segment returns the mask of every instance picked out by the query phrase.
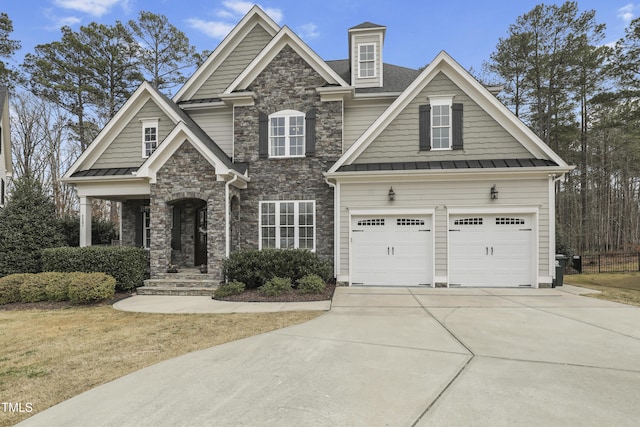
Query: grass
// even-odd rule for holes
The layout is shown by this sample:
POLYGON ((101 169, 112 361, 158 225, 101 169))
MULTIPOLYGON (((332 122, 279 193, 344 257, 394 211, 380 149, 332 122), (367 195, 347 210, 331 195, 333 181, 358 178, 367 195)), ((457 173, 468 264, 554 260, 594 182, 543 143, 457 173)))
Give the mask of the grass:
POLYGON ((602 274, 585 274, 564 276, 564 283, 592 289, 602 292, 601 294, 591 294, 586 296, 604 299, 631 305, 640 306, 640 273, 604 273, 602 274))
POLYGON ((187 353, 307 321, 319 316, 323 312, 306 312, 215 314, 149 314, 121 312, 106 306, 51 310, 0 311, 0 402, 21 403, 24 411, 28 404, 33 407, 32 412, 6 412, 0 405, 0 426, 9 426, 85 391, 150 365, 187 353))

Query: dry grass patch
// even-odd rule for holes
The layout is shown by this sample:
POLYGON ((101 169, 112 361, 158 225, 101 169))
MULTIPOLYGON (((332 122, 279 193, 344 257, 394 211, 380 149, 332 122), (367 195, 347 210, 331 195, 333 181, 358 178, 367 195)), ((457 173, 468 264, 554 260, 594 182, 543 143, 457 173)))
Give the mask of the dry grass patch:
POLYGON ((307 312, 212 314, 149 314, 120 312, 108 306, 97 307, 31 311, 0 311, 0 394, 3 402, 33 404, 33 413, 6 413, 0 408, 0 426, 10 426, 34 414, 92 388, 153 364, 187 353, 307 321, 318 316, 323 312, 307 312))
POLYGON ((640 306, 640 273, 626 273, 610 274, 604 273, 602 274, 586 274, 565 276, 563 281, 568 284, 593 289, 602 292, 601 294, 589 294, 588 296, 631 305, 640 306))

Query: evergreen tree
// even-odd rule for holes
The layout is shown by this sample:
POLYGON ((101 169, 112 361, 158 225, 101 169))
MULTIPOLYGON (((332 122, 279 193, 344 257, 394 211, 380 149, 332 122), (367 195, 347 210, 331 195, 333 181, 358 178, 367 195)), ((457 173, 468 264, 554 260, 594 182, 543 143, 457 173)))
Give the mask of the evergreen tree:
POLYGON ((39 181, 27 176, 15 180, 11 196, 6 205, 0 212, 0 276, 16 273, 36 273, 41 271, 42 266, 41 255, 43 249, 61 246, 63 241, 53 202, 45 193, 39 181))

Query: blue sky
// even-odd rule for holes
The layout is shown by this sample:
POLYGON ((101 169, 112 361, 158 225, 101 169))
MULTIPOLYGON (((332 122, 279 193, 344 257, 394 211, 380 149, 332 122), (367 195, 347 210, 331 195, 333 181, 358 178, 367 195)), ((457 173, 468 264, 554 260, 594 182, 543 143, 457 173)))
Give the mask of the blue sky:
MULTIPOLYGON (((479 72, 483 61, 488 59, 499 38, 505 36, 509 25, 542 1, 526 0, 420 0, 416 1, 364 0, 265 0, 257 3, 281 25, 287 25, 300 35, 307 44, 326 60, 347 58, 347 29, 366 21, 387 26, 384 56, 385 62, 415 68, 425 65, 436 56, 439 51, 445 50, 466 68, 472 67, 479 72)), ((15 25, 12 38, 22 40, 23 48, 16 57, 16 62, 22 62, 22 57, 38 44, 59 40, 61 25, 70 25, 74 30, 93 21, 111 24, 118 20, 125 22, 136 17, 139 11, 144 10, 166 15, 171 23, 184 31, 198 50, 213 49, 251 7, 253 2, 233 0, 221 1, 199 0, 0 0, 0 11, 7 13, 15 25)), ((607 25, 605 43, 612 43, 622 36, 629 21, 640 15, 640 1, 636 3, 625 0, 579 0, 580 11, 595 9, 597 21, 607 25)), ((545 1, 546 4, 562 4, 562 1, 545 1)))

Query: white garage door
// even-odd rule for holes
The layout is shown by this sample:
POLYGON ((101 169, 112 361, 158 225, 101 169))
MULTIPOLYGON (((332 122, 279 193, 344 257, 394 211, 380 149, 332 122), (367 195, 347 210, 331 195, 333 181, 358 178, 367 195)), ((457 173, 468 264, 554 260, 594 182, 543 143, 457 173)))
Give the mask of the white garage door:
POLYGON ((431 217, 410 215, 404 216, 382 216, 356 216, 352 217, 351 266, 351 283, 355 285, 404 286, 428 285, 432 283, 432 236, 431 217))
POLYGON ((531 215, 468 215, 450 217, 449 232, 449 283, 452 285, 489 287, 494 286, 532 286, 532 260, 533 227, 531 215))

